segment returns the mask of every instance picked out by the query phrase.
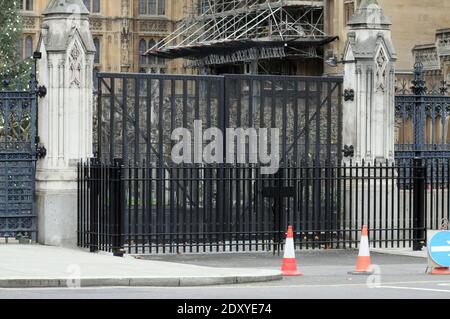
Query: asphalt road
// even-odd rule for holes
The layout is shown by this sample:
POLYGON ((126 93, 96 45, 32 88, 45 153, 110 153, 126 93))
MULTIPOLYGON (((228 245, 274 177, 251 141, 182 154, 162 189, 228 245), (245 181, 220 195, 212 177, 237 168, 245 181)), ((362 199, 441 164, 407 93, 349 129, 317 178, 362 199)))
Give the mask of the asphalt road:
MULTIPOLYGON (((372 254, 372 262, 375 266, 376 272, 373 276, 352 276, 347 273, 353 269, 356 259, 357 251, 312 251, 300 253, 297 257, 299 268, 305 275, 301 277, 287 277, 280 281, 239 285, 200 287, 168 288, 91 288, 69 289, 0 289, 0 298, 8 299, 35 298, 64 298, 87 299, 105 298, 110 299, 120 298, 147 299, 304 299, 379 299, 411 299, 415 298, 432 299, 450 299, 450 277, 425 275, 426 267, 426 260, 421 258, 376 254, 372 254)), ((280 265, 282 258, 271 254, 251 254, 195 255, 154 256, 150 259, 215 267, 233 267, 264 268, 277 269, 280 265)))

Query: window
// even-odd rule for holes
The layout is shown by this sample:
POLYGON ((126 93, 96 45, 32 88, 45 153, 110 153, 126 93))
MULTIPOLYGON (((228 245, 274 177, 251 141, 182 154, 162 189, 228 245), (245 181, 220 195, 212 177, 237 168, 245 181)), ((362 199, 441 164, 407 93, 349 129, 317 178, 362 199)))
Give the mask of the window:
POLYGON ((96 49, 96 52, 94 58, 94 63, 99 64, 100 62, 100 51, 101 47, 100 46, 100 40, 98 38, 94 38, 94 45, 96 49))
POLYGON ((20 59, 23 58, 23 38, 20 38, 20 39, 17 43, 16 47, 17 55, 20 59))
POLYGON ((148 14, 152 15, 156 15, 156 0, 149 0, 149 7, 148 14))
POLYGON ((21 10, 32 11, 33 9, 33 0, 20 0, 19 3, 19 7, 21 10))
MULTIPOLYGON (((160 65, 164 65, 165 63, 165 58, 161 57, 158 58, 158 62, 160 65)), ((159 46, 160 47, 164 47, 165 45, 164 41, 162 41, 159 46)))
POLYGON ((100 0, 93 0, 93 7, 92 9, 93 13, 99 13, 100 11, 100 0))
POLYGON ((344 5, 344 22, 346 25, 354 13, 355 9, 355 6, 353 1, 349 2, 346 2, 344 5))
POLYGON ((165 0, 158 0, 158 15, 165 15, 165 0))
POLYGON ((100 13, 100 0, 83 0, 84 3, 89 12, 96 13, 100 13))
POLYGON ((146 64, 146 56, 144 55, 146 51, 147 47, 146 42, 144 39, 141 39, 139 43, 139 60, 140 65, 142 65, 146 64))
MULTIPOLYGON (((152 65, 155 64, 156 61, 155 56, 150 54, 149 56, 148 54, 148 64, 152 65)), ((151 39, 149 42, 148 47, 150 49, 156 44, 155 40, 151 39)))
POLYGON ((140 0, 139 3, 139 14, 144 15, 157 15, 155 14, 161 15, 165 15, 165 0, 140 0))
POLYGON ((33 40, 32 36, 27 36, 25 40, 25 58, 27 58, 33 56, 33 40))
POLYGON ((145 15, 147 12, 147 0, 140 0, 139 5, 139 14, 141 14, 145 15))

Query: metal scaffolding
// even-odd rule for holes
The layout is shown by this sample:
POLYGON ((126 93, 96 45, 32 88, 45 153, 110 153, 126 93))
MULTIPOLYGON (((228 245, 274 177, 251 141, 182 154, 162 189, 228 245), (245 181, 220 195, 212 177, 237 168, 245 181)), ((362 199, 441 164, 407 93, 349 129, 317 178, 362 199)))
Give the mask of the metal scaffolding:
POLYGON ((297 1, 289 0, 189 0, 189 5, 185 7, 185 14, 175 31, 148 50, 147 54, 158 56, 171 59, 178 58, 190 59, 190 65, 198 67, 277 58, 289 56, 297 56, 313 58, 320 56, 316 50, 336 38, 324 34, 324 0, 297 1))

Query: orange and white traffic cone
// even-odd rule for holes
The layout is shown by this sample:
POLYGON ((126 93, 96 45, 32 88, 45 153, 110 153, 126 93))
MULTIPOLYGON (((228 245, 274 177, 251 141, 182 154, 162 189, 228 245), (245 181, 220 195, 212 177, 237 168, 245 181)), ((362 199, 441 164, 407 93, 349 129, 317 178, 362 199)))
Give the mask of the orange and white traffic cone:
POLYGON ((368 228, 364 225, 362 230, 361 239, 358 257, 356 266, 355 271, 348 273, 354 275, 369 275, 374 274, 371 265, 371 261, 369 243, 368 232, 368 228))
POLYGON ((283 258, 281 271, 283 276, 302 276, 303 274, 299 272, 298 273, 295 253, 294 244, 293 227, 289 226, 286 240, 284 256, 283 258))

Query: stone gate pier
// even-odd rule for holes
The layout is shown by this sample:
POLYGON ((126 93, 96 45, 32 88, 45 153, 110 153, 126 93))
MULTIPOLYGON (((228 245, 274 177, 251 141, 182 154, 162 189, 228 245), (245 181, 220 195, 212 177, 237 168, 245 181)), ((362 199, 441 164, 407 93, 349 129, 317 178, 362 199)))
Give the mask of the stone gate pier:
MULTIPOLYGON (((376 0, 363 0, 360 6, 348 22, 347 42, 344 54, 344 94, 345 98, 343 110, 343 145, 353 146, 354 152, 353 156, 345 158, 344 163, 348 165, 382 166, 386 164, 393 165, 395 158, 394 150, 395 136, 395 64, 397 56, 391 36, 391 23, 376 0)), ((391 178, 393 170, 378 171, 377 179, 372 179, 373 174, 377 174, 373 169, 361 168, 351 173, 361 176, 352 187, 347 184, 345 209, 356 214, 351 220, 343 221, 347 228, 357 228, 356 221, 368 221, 368 212, 374 213, 374 207, 378 207, 376 213, 380 216, 389 216, 393 226, 398 227, 399 214, 403 209, 397 205, 403 202, 402 197, 408 195, 398 191, 395 179, 391 178), (382 198, 383 206, 376 203, 381 194, 387 194, 382 198)))
POLYGON ((94 63, 95 48, 91 33, 89 29, 88 12, 81 0, 52 0, 44 12, 44 16, 38 49, 42 54, 42 59, 38 63, 38 80, 40 85, 45 85, 48 91, 47 96, 39 102, 38 132, 41 142, 47 150, 46 157, 38 161, 36 180, 36 188, 38 219, 38 241, 42 244, 58 246, 75 247, 77 236, 77 161, 92 157, 93 61, 94 63))

